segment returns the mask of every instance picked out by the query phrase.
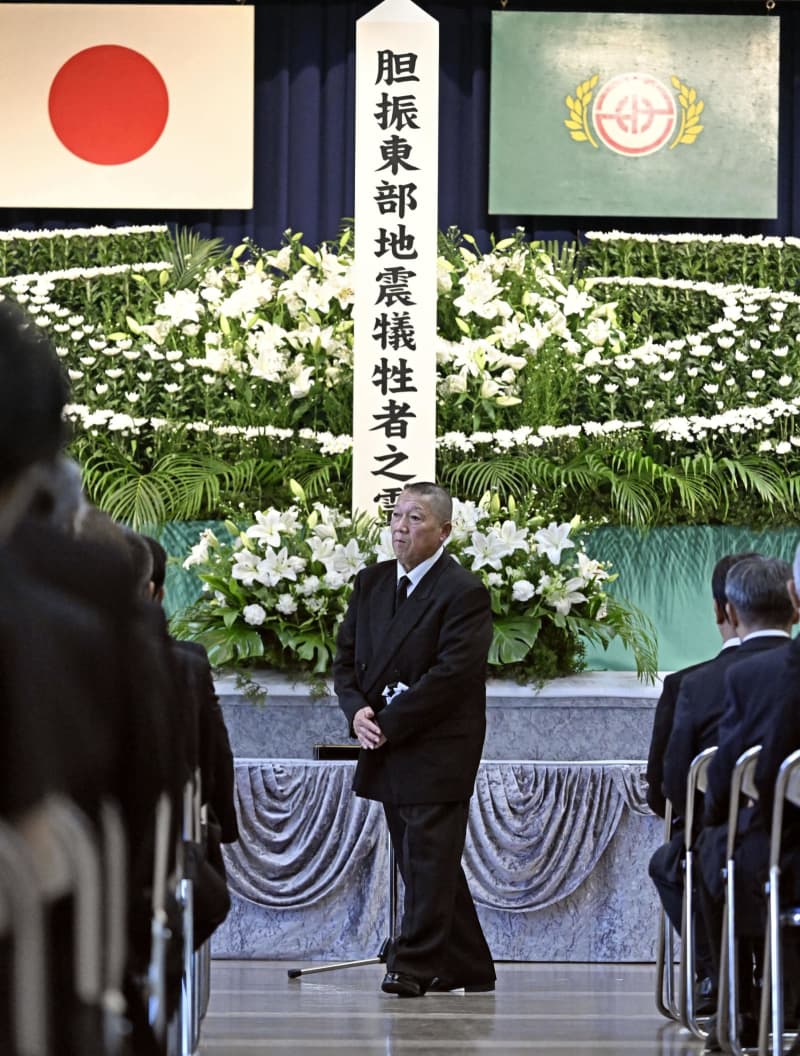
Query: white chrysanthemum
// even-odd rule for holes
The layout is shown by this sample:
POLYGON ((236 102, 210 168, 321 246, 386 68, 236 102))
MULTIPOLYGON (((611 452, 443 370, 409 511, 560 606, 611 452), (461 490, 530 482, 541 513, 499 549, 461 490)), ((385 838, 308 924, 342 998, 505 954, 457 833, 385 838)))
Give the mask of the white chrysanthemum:
POLYGON ((251 604, 244 607, 242 614, 246 623, 252 626, 261 626, 265 621, 267 614, 265 609, 259 604, 251 604))
POLYGON ((321 584, 319 577, 315 575, 310 575, 299 581, 296 590, 297 594, 306 598, 315 594, 319 591, 321 584))
POLYGON ((534 585, 524 578, 514 583, 512 589, 512 596, 513 600, 524 603, 530 600, 536 592, 534 585))
POLYGON ((297 603, 290 593, 284 593, 279 596, 275 605, 275 609, 283 615, 291 615, 297 611, 297 603))

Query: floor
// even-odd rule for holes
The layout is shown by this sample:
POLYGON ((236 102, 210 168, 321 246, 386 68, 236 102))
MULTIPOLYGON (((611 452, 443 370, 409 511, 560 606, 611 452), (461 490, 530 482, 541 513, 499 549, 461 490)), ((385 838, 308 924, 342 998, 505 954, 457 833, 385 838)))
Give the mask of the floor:
POLYGON ((383 965, 349 967, 289 980, 286 969, 303 966, 284 961, 216 961, 212 962, 211 997, 198 1051, 205 1056, 257 1056, 262 1053, 285 1053, 300 1056, 348 1052, 388 1056, 397 1053, 436 1054, 529 1053, 600 1056, 634 1052, 641 1056, 699 1056, 703 1046, 656 1013, 653 994, 654 965, 499 963, 496 994, 448 994, 405 1000, 380 993, 383 965))

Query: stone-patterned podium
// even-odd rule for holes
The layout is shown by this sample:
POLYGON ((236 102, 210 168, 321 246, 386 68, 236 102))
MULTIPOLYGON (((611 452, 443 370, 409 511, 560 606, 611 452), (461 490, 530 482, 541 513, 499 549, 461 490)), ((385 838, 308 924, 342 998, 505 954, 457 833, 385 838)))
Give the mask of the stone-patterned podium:
MULTIPOLYGON (((645 961, 653 958, 657 899, 647 876, 647 860, 661 839, 661 825, 644 804, 644 764, 659 686, 646 686, 628 674, 596 672, 550 683, 537 692, 506 682, 488 684, 487 744, 472 803, 464 865, 495 960, 645 961)), ((236 757, 236 782, 242 839, 226 852, 234 908, 214 938, 214 955, 336 961, 373 956, 388 932, 388 844, 380 806, 355 798, 349 790, 353 763, 313 761, 314 745, 347 742, 345 722, 332 696, 312 699, 306 686, 268 675, 257 679, 266 695, 260 705, 245 699, 233 679, 220 679, 217 684, 236 757)))

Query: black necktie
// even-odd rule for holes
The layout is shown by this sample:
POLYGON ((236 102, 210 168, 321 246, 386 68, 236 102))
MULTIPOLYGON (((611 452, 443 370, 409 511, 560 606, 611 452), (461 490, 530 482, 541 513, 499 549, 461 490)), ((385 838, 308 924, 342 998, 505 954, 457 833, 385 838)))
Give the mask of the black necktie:
POLYGON ((394 611, 396 612, 406 599, 409 585, 409 578, 405 575, 400 577, 397 584, 396 590, 394 611))

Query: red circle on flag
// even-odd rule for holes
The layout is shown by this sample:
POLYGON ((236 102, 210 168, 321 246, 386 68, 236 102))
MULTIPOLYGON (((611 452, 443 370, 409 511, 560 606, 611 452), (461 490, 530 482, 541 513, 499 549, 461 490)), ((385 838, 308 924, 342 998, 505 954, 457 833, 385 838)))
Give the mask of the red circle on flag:
POLYGON ((50 121, 59 140, 71 152, 86 161, 101 165, 123 164, 141 157, 155 145, 165 128, 169 109, 169 97, 164 79, 153 63, 137 51, 118 45, 99 45, 77 52, 61 66, 51 85, 48 103, 50 121))

